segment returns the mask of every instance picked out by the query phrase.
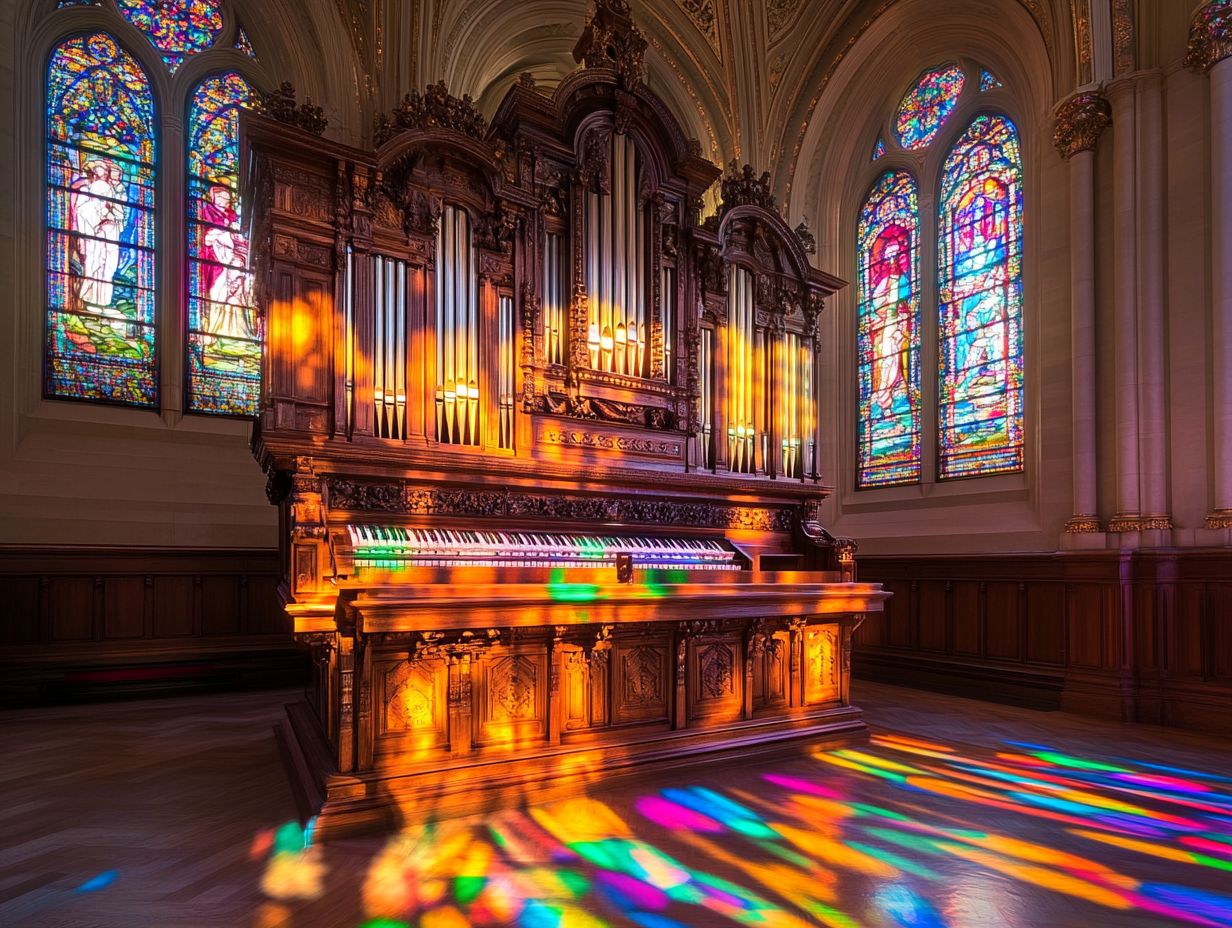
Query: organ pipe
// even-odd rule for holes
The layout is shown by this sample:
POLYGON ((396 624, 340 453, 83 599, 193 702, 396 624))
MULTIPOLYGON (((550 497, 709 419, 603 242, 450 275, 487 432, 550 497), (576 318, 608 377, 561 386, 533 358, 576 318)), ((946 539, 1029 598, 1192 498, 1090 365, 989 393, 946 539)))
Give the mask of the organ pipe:
POLYGON ((759 393, 765 395, 757 387, 765 381, 763 366, 759 362, 761 353, 755 334, 755 319, 753 301, 753 277, 749 271, 732 265, 728 273, 728 385, 727 410, 729 467, 733 472, 750 473, 756 472, 756 452, 758 441, 756 406, 759 393))
POLYGON ((638 158, 635 146, 627 135, 614 133, 611 140, 609 193, 589 193, 586 229, 586 281, 589 298, 587 345, 592 369, 642 377, 646 376, 649 339, 646 296, 646 215, 638 204, 638 158))
POLYGON ((546 232, 545 237, 543 271, 543 298, 544 350, 546 361, 553 364, 563 364, 566 335, 565 321, 566 307, 564 284, 562 277, 562 235, 546 232))
POLYGON ((498 305, 498 368, 497 373, 499 436, 499 447, 512 450, 514 433, 515 367, 515 329, 514 302, 511 296, 501 294, 498 305))
POLYGON ((437 236, 436 287, 437 383, 436 387, 437 435, 439 441, 454 444, 479 445, 478 302, 476 256, 471 237, 469 218, 464 210, 453 206, 446 206, 443 211, 437 236))
MULTIPOLYGON (((406 265, 404 261, 377 255, 373 257, 373 287, 374 317, 373 324, 374 430, 377 437, 402 439, 406 438, 407 392, 406 377, 407 355, 407 322, 406 265)), ((352 377, 354 360, 352 356, 347 363, 352 377)))

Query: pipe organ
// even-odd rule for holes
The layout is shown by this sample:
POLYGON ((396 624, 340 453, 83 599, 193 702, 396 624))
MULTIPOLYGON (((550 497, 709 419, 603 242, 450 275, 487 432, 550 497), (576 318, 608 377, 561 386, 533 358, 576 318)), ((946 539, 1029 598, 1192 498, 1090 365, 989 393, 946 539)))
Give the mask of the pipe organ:
POLYGON ((269 332, 261 405, 252 444, 281 517, 284 607, 316 667, 309 698, 287 707, 286 752, 306 813, 320 813, 318 832, 328 834, 576 788, 647 765, 810 739, 859 737, 864 727, 848 693, 852 631, 889 594, 855 579, 854 542, 833 538, 817 521, 817 505, 830 492, 818 472, 815 337, 824 299, 844 282, 811 266, 804 242, 776 210, 768 176, 711 165, 640 78, 643 41, 622 0, 600 0, 574 52, 582 66, 547 97, 527 75, 512 87, 490 122, 440 84, 411 94, 375 127, 372 148, 355 148, 312 136, 278 112, 242 115, 241 143, 256 281, 269 332), (704 192, 721 182, 719 212, 699 216, 704 192))

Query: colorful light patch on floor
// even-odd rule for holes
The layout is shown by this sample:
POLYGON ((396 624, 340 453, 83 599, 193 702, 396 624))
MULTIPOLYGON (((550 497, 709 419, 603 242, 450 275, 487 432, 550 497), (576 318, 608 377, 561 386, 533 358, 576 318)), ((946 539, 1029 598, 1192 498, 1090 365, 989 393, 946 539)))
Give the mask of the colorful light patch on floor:
POLYGON ((828 750, 801 759, 683 770, 653 789, 628 786, 524 810, 508 809, 487 817, 422 825, 389 838, 318 846, 294 823, 256 836, 250 854, 269 858, 263 884, 288 927, 335 923, 337 899, 357 895, 361 918, 350 923, 370 928, 483 926, 525 928, 675 927, 739 925, 773 928, 962 928, 1077 924, 1107 926, 1163 925, 1232 926, 1232 782, 1222 774, 1108 757, 1082 757, 1045 745, 1006 742, 996 750, 965 748, 884 732, 863 746, 828 750))

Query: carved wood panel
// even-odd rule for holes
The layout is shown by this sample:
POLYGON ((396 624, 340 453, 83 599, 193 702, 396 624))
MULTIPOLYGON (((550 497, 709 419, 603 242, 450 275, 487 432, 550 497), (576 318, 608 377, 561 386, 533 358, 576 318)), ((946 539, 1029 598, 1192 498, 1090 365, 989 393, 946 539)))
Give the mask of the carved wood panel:
POLYGON ((690 643, 688 672, 689 714, 690 719, 727 720, 740 716, 743 705, 743 679, 742 643, 736 635, 700 637, 690 643))
POLYGON ((781 631, 761 639, 753 654, 753 705, 755 709, 775 707, 785 705, 788 700, 788 658, 790 654, 790 632, 781 631))
POLYGON ((805 701, 807 705, 836 701, 840 698, 840 630, 837 624, 811 626, 807 629, 805 637, 805 701))
MULTIPOLYGON (((387 737, 425 749, 445 747, 448 740, 448 712, 447 699, 448 667, 441 659, 401 660, 375 663, 374 674, 379 682, 377 701, 379 709, 377 714, 378 738, 387 737)), ((398 750, 405 750, 407 744, 401 743, 398 750)))
POLYGON ((545 737, 549 679, 547 648, 542 646, 531 648, 495 648, 480 661, 475 740, 478 745, 515 747, 520 744, 537 743, 545 737))
POLYGON ((617 724, 658 721, 666 721, 668 717, 670 682, 669 642, 663 637, 642 640, 615 638, 610 657, 612 703, 612 723, 617 724))

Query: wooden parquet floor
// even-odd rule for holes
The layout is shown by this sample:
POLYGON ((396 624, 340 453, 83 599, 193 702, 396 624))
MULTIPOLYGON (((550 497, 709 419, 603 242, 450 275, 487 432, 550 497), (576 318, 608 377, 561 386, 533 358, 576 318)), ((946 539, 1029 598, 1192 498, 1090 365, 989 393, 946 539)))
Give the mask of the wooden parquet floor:
POLYGON ((728 765, 712 764, 616 784, 577 799, 466 820, 411 824, 399 834, 314 845, 299 825, 272 731, 292 693, 247 693, 16 711, 0 717, 0 925, 47 928, 396 926, 562 928, 721 926, 906 928, 1018 926, 1232 926, 1232 750, 1226 740, 999 706, 881 685, 857 684, 855 696, 875 730, 870 746, 728 765))

